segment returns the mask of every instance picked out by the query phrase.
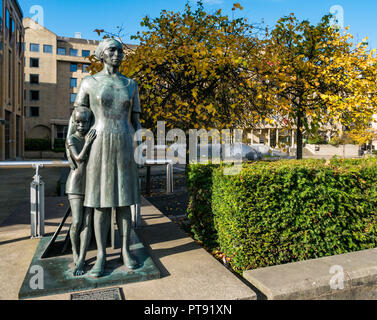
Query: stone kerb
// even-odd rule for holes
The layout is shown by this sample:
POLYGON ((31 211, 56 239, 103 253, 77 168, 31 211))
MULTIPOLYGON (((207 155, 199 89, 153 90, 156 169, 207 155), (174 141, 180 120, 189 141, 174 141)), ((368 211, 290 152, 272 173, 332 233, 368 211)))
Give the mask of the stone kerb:
POLYGON ((302 300, 317 299, 330 300, 343 299, 352 300, 377 299, 377 248, 372 249, 309 260, 274 266, 252 270, 244 271, 243 276, 254 287, 259 290, 266 299, 273 300, 302 300))

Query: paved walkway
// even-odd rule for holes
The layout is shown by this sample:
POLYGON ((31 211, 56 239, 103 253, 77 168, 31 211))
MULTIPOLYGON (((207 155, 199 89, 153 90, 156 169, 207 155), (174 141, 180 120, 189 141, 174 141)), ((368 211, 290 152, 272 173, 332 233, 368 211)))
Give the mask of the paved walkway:
MULTIPOLYGON (((197 300, 208 299, 212 300, 221 299, 227 300, 238 299, 256 299, 255 293, 237 277, 197 244, 175 224, 143 198, 142 205, 142 228, 136 232, 157 266, 160 270, 162 275, 160 279, 129 284, 120 286, 126 299, 151 300, 159 299, 166 300, 174 299, 183 300, 190 299, 197 300)), ((19 201, 17 206, 10 215, 5 215, 0 226, 0 299, 17 299, 19 290, 39 242, 39 239, 30 239, 30 206, 28 202, 29 196, 26 192, 22 199, 16 199, 15 203, 19 201)), ((63 197, 46 197, 46 217, 45 230, 47 235, 52 235, 55 231, 68 206, 67 198, 63 197)), ((39 299, 70 299, 70 293, 45 297, 39 299)), ((67 232, 69 225, 69 220, 63 229, 63 233, 67 232)), ((12 191, 8 190, 8 196, 12 199, 12 191)), ((6 184, 3 183, 0 186, 0 193, 6 184)), ((6 199, 1 198, 5 203, 6 199)), ((17 189, 16 185, 13 190, 17 189)))

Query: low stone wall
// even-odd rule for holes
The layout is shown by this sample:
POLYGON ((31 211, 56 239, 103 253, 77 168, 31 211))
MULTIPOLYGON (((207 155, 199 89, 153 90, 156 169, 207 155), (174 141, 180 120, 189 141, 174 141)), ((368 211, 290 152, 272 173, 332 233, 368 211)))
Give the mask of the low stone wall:
POLYGON ((62 159, 63 161, 64 157, 64 153, 62 152, 43 151, 42 151, 25 151, 24 156, 25 159, 62 159))
POLYGON ((305 147, 306 149, 316 156, 337 156, 350 158, 355 157, 359 157, 360 155, 359 151, 360 147, 357 145, 349 144, 337 146, 327 145, 316 145, 306 144, 305 147))
POLYGON ((245 271, 242 276, 255 288, 260 291, 262 297, 271 300, 307 300, 311 299, 320 300, 330 300, 343 299, 352 300, 377 299, 377 248, 367 250, 298 262, 281 265, 245 271))

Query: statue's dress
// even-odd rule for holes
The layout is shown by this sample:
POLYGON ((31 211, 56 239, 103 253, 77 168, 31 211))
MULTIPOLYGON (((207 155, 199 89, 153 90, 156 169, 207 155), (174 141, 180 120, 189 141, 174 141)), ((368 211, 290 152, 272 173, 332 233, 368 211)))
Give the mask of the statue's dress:
POLYGON ((95 120, 93 127, 96 131, 96 137, 92 144, 87 164, 86 183, 84 206, 94 208, 105 208, 129 206, 140 203, 140 195, 137 166, 134 156, 136 144, 133 139, 135 132, 131 122, 132 112, 141 112, 137 84, 135 80, 129 79, 119 74, 116 78, 101 72, 95 75, 84 78, 81 83, 74 106, 84 106, 90 108, 94 114, 95 120))

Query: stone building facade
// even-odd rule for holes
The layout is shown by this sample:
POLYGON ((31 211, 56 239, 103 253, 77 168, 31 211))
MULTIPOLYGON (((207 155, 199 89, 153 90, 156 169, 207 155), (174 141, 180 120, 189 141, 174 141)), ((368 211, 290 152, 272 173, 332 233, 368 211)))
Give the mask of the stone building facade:
POLYGON ((90 65, 87 57, 93 54, 98 45, 99 41, 76 38, 68 38, 58 36, 29 18, 25 18, 23 22, 25 30, 25 132, 26 138, 49 138, 53 148, 57 139, 65 139, 70 115, 73 109, 73 105, 81 80, 89 74, 86 69, 90 65))
POLYGON ((24 36, 24 29, 22 23, 23 14, 17 0, 0 0, 0 99, 0 160, 8 160, 22 158, 24 153, 24 110, 23 106, 24 78, 24 52, 23 48, 24 36))

